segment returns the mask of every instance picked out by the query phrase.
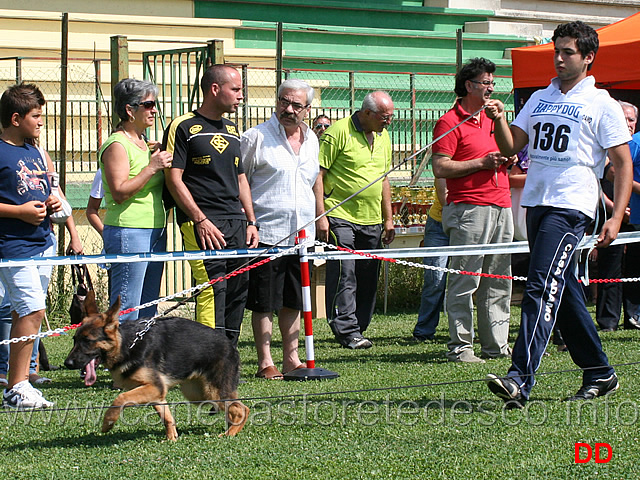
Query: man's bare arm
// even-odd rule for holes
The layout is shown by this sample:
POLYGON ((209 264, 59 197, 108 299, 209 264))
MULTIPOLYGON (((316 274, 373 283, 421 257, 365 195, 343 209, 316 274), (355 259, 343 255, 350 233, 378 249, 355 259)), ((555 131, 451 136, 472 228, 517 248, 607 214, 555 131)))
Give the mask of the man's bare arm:
POLYGON ((615 170, 614 187, 614 202, 612 215, 610 219, 605 222, 595 245, 601 248, 609 246, 615 239, 619 231, 620 225, 624 218, 630 197, 632 188, 633 178, 633 170, 632 161, 628 145, 624 144, 608 149, 608 156, 615 170))

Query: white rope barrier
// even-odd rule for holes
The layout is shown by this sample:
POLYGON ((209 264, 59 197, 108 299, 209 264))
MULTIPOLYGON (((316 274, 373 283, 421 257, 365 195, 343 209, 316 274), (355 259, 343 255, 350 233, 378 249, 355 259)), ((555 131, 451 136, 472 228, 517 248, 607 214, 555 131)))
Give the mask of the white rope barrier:
MULTIPOLYGON (((422 247, 395 249, 381 249, 367 250, 368 253, 389 258, 419 258, 428 257, 451 256, 488 255, 522 253, 529 253, 528 243, 524 241, 515 242, 488 244, 439 247, 422 247)), ((363 259, 363 256, 347 252, 332 252, 312 252, 308 253, 309 258, 330 260, 363 259)), ((640 242, 640 232, 621 232, 611 245, 617 245, 640 242)), ((592 236, 585 237, 578 245, 577 249, 588 249, 594 246, 595 240, 592 236)), ((328 245, 321 242, 315 244, 328 245)))
POLYGON ((50 265, 93 264, 104 264, 146 262, 160 262, 194 260, 214 257, 222 259, 235 258, 257 258, 270 256, 287 250, 288 247, 278 247, 267 250, 265 248, 259 249, 219 250, 185 251, 145 253, 115 254, 81 255, 10 259, 0 259, 0 268, 9 267, 50 265))
MULTIPOLYGON (((262 258, 291 251, 288 247, 275 247, 268 250, 263 249, 215 250, 193 251, 182 251, 159 253, 111 254, 62 256, 14 259, 0 259, 0 268, 7 267, 49 265, 94 264, 138 262, 160 262, 194 260, 214 257, 219 259, 238 258, 262 258)), ((457 256, 525 253, 529 252, 527 242, 510 242, 506 243, 439 247, 423 247, 392 249, 388 248, 384 249, 366 250, 369 253, 390 258, 416 258, 442 256, 457 256)), ((346 252, 308 252, 309 259, 323 259, 327 260, 344 259, 362 259, 362 256, 346 252)), ((640 242, 640 232, 621 232, 612 245, 617 245, 640 242)), ((594 239, 590 236, 583 238, 577 249, 586 249, 594 247, 594 239)), ((323 245, 320 241, 316 245, 323 245)))
MULTIPOLYGON (((127 309, 127 311, 137 311, 155 305, 194 293, 199 290, 208 286, 213 282, 209 281, 182 291, 160 298, 144 304, 127 309)), ((34 340, 37 338, 43 338, 56 335, 65 334, 69 328, 58 328, 27 336, 17 337, 0 341, 0 345, 7 345, 11 343, 17 343, 23 341, 34 340)), ((276 254, 270 255, 269 260, 271 261, 288 254, 297 254, 297 251, 306 244, 302 243, 291 247, 283 248, 276 254)), ((162 316, 162 314, 158 314, 152 318, 152 320, 162 316)), ((265 251, 263 249, 259 251, 265 251)))
MULTIPOLYGON (((287 255, 297 254, 297 250, 308 245, 310 241, 303 244, 285 248, 205 251, 110 255, 91 255, 56 257, 40 257, 36 259, 0 260, 0 267, 46 264, 58 265, 92 263, 116 263, 150 261, 178 261, 211 257, 222 258, 255 257, 267 257, 271 260, 287 255)), ((429 247, 406 249, 385 249, 367 250, 365 254, 394 259, 445 256, 507 254, 528 252, 527 242, 511 242, 498 244, 487 244, 471 246, 429 247)), ((322 252, 309 252, 308 257, 328 260, 337 259, 369 259, 369 257, 348 252, 335 251, 337 246, 318 241, 314 244, 330 250, 322 252)), ((210 281, 132 308, 130 311, 139 310, 191 294, 211 284, 210 281)), ((0 341, 0 345, 4 345, 66 333, 68 329, 59 328, 35 334, 0 341)), ((400 260, 395 263, 411 267, 442 271, 459 275, 462 271, 400 260)), ((613 244, 624 244, 640 241, 640 232, 622 232, 613 244)), ((584 237, 577 249, 588 249, 593 247, 594 237, 584 237)), ((620 278, 618 282, 639 282, 640 278, 620 278)), ((526 277, 513 276, 513 280, 525 281, 526 277)))

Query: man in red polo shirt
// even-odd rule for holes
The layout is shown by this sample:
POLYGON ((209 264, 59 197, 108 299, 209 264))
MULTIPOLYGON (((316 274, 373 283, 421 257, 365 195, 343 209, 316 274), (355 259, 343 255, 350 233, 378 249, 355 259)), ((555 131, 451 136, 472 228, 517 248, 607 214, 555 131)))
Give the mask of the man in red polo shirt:
MULTIPOLYGON (((510 193, 507 169, 511 161, 500 154, 493 133, 493 123, 481 109, 493 94, 495 63, 483 58, 473 58, 456 74, 455 91, 458 98, 453 108, 439 119, 434 129, 434 137, 438 137, 473 114, 471 118, 436 143, 433 148, 433 170, 436 177, 445 178, 448 191, 442 219, 444 232, 450 237, 450 245, 473 245, 510 242, 513 236, 510 193)), ((457 274, 449 276, 446 302, 450 335, 448 359, 455 362, 484 363, 473 352, 473 294, 476 293, 478 334, 481 346, 481 358, 495 358, 509 356, 508 335, 510 312, 511 280, 457 274)), ((492 274, 511 275, 511 255, 451 256, 450 268, 460 270, 492 274)))

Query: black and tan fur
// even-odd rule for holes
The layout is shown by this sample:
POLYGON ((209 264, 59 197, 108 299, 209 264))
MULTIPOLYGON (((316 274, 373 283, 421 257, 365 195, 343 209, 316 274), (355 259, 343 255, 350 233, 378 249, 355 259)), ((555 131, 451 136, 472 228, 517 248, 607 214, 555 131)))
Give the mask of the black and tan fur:
POLYGON ((105 314, 98 313, 93 292, 90 292, 85 302, 86 316, 74 335, 74 346, 64 363, 68 368, 79 369, 97 357, 109 370, 115 384, 126 391, 117 396, 112 405, 106 412, 103 421, 102 432, 108 432, 114 425, 125 405, 156 403, 154 407, 165 425, 167 439, 176 440, 178 436, 173 416, 165 403, 168 389, 179 384, 185 398, 193 402, 208 401, 215 402, 218 408, 225 411, 228 427, 224 435, 233 436, 241 431, 248 417, 249 409, 237 397, 240 364, 238 352, 222 332, 183 318, 173 317, 159 319, 134 346, 130 348, 137 333, 144 329, 145 323, 138 321, 130 321, 119 325, 120 298, 105 314))

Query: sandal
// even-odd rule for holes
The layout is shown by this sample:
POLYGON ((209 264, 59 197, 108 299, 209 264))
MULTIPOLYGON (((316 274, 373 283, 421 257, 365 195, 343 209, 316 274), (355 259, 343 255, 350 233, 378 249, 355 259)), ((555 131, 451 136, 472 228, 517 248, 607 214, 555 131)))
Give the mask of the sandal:
POLYGON ((271 380, 283 380, 283 374, 273 365, 266 367, 258 372, 254 377, 261 378, 271 380))

